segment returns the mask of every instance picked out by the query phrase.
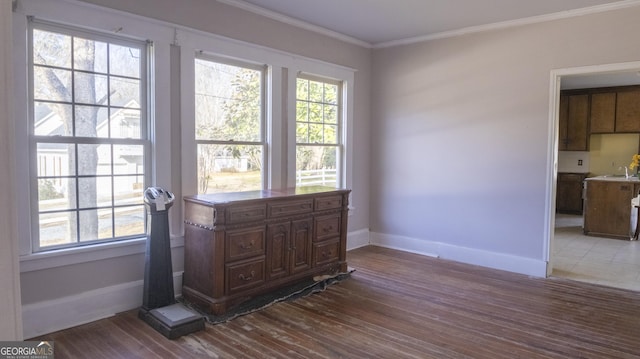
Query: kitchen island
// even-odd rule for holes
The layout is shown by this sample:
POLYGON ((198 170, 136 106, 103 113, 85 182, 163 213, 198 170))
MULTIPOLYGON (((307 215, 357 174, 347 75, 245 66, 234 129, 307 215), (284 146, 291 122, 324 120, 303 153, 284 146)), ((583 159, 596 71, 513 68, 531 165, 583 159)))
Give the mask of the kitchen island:
POLYGON ((583 230, 585 235, 624 239, 630 239, 631 229, 631 199, 637 196, 640 191, 640 181, 638 177, 612 176, 598 176, 585 179, 584 214, 584 226, 583 230))

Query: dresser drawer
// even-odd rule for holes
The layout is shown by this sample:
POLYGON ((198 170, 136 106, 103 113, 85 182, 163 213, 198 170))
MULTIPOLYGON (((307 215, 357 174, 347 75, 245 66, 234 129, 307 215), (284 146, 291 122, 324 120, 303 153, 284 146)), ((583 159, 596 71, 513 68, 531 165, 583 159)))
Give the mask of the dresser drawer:
POLYGON ((255 221, 260 221, 266 219, 266 206, 263 204, 259 205, 249 206, 236 206, 228 208, 227 210, 229 221, 229 223, 235 223, 255 221))
POLYGON ((342 208, 342 195, 337 195, 333 196, 320 197, 315 199, 315 210, 320 210, 342 208))
POLYGON ((334 215, 324 216, 315 218, 314 231, 315 231, 314 240, 321 241, 333 237, 340 236, 340 222, 341 218, 339 213, 334 215))
POLYGON ((340 245, 339 238, 334 240, 328 241, 320 243, 314 243, 313 252, 313 260, 314 266, 316 266, 334 262, 339 260, 340 245))
POLYGON ((264 282, 265 278, 265 261, 263 256, 259 260, 255 260, 238 264, 227 265, 226 272, 226 278, 227 292, 230 293, 258 285, 264 282))
POLYGON ((299 214, 303 214, 312 212, 313 208, 313 202, 312 198, 307 200, 279 202, 268 203, 267 207, 267 212, 269 217, 276 217, 299 214))
POLYGON ((226 250, 225 257, 225 262, 230 262, 259 255, 263 255, 265 252, 265 227, 263 226, 238 230, 230 230, 226 232, 225 239, 225 246, 226 250))

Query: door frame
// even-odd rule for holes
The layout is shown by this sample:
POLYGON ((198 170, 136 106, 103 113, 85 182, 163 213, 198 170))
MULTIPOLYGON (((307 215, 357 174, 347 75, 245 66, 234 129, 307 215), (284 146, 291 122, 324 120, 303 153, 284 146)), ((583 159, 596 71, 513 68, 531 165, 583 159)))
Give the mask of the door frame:
POLYGON ((556 195, 557 188, 556 188, 558 169, 558 156, 559 140, 558 136, 559 126, 559 98, 562 78, 568 76, 592 75, 599 74, 627 72, 634 73, 640 76, 640 61, 634 61, 632 62, 616 63, 575 67, 555 69, 551 70, 550 75, 549 106, 548 141, 551 145, 548 149, 547 154, 547 184, 546 186, 547 198, 545 218, 545 231, 546 235, 543 247, 546 264, 546 276, 550 277, 553 270, 553 252, 555 225, 556 195))

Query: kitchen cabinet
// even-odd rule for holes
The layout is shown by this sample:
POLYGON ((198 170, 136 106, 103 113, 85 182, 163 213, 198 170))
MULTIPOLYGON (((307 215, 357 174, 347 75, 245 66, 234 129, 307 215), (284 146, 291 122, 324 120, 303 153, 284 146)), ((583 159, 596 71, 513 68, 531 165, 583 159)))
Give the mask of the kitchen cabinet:
POLYGON ((556 210, 558 213, 577 214, 583 214, 583 182, 586 176, 586 173, 558 173, 556 192, 556 210))
POLYGON ((628 180, 623 177, 619 179, 613 178, 600 179, 596 178, 588 178, 585 182, 586 192, 584 206, 584 234, 589 235, 608 237, 625 239, 629 239, 630 233, 630 221, 631 207, 630 202, 633 197, 637 196, 640 189, 640 182, 637 180, 628 180))
POLYGON ((616 132, 632 132, 630 133, 640 132, 640 89, 635 89, 630 91, 618 91, 617 95, 616 112, 616 132))
POLYGON ((590 133, 614 133, 616 129, 616 92, 607 92, 605 93, 595 93, 591 94, 590 105, 590 133))
POLYGON ((278 289, 315 276, 347 271, 346 244, 349 190, 320 187, 303 187, 290 189, 201 195, 185 197, 185 224, 184 269, 182 294, 186 300, 207 312, 215 314, 223 314, 229 309, 257 295, 278 289))
POLYGON ((588 131, 589 111, 589 94, 561 94, 560 98, 559 119, 559 151, 587 151, 589 135, 588 131))

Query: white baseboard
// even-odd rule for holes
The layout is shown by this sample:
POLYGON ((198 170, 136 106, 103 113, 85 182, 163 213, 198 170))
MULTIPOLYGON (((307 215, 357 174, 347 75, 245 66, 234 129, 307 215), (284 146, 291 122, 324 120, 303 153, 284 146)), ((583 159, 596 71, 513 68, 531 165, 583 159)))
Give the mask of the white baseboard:
POLYGON ((546 277, 546 262, 542 260, 537 260, 529 258, 459 246, 443 243, 408 237, 391 235, 372 232, 370 234, 371 244, 424 255, 497 269, 538 277, 546 277))
MULTIPOLYGON (((43 335, 109 317, 121 312, 138 308, 142 305, 143 285, 143 280, 139 280, 94 290, 75 295, 47 301, 24 305, 22 306, 23 324, 23 335, 25 339, 43 335)), ((174 291, 176 296, 181 295, 182 277, 182 272, 177 272, 173 274, 174 284, 174 291)))
POLYGON ((359 231, 348 232, 347 237, 347 251, 362 247, 370 244, 370 237, 368 229, 357 230, 359 231))

